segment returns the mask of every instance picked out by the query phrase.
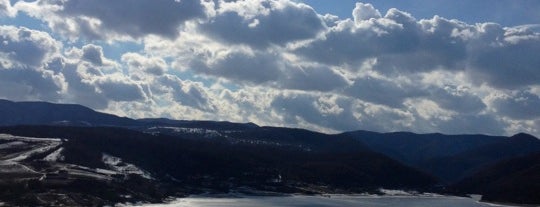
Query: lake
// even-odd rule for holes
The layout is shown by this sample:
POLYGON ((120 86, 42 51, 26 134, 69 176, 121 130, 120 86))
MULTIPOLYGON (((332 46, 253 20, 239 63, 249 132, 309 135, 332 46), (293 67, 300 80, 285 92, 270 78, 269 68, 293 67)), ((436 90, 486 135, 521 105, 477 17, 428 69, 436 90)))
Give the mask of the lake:
MULTIPOLYGON (((338 195, 333 195, 329 197, 321 196, 299 196, 271 197, 253 197, 231 198, 223 198, 191 197, 178 199, 168 204, 151 204, 137 205, 135 206, 154 207, 350 207, 393 207, 397 206, 402 207, 478 207, 503 206, 494 204, 480 203, 470 198, 439 196, 360 196, 338 195)), ((122 206, 131 206, 129 205, 119 205, 122 206)))

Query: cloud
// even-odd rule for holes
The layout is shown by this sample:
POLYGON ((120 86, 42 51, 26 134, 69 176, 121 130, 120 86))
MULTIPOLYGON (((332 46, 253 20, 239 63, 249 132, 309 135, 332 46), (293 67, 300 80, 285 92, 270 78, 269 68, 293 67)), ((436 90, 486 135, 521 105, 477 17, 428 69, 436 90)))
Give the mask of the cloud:
POLYGON ((137 53, 127 53, 122 55, 121 60, 126 63, 129 69, 130 73, 135 74, 139 72, 145 73, 140 76, 145 76, 144 74, 158 76, 164 75, 167 71, 168 67, 167 63, 161 58, 157 57, 146 57, 137 53))
POLYGON ((244 44, 258 48, 264 48, 273 45, 283 45, 287 43, 299 40, 308 39, 314 37, 325 28, 323 21, 312 8, 304 4, 300 4, 285 0, 240 0, 226 2, 220 1, 217 14, 210 19, 208 23, 200 24, 200 29, 207 35, 225 42, 233 44, 244 44))
POLYGON ((172 59, 171 67, 178 70, 193 72, 207 79, 216 79, 235 84, 240 87, 253 86, 257 85, 282 89, 290 89, 324 91, 330 91, 346 86, 348 82, 342 73, 335 69, 322 64, 313 64, 312 62, 299 60, 292 55, 286 53, 283 48, 268 48, 262 49, 249 47, 245 45, 239 45, 231 46, 221 42, 202 35, 192 28, 181 33, 180 37, 173 41, 154 38, 145 38, 145 52, 151 56, 156 56, 165 59, 172 59))
POLYGON ((172 118, 226 120, 246 122, 251 121, 263 125, 302 127, 329 132, 362 129, 380 131, 395 131, 508 134, 522 130, 536 134, 540 113, 534 106, 539 105, 540 61, 535 55, 540 53, 540 30, 538 25, 503 27, 496 23, 480 23, 472 24, 437 16, 426 19, 418 19, 406 12, 395 9, 382 12, 370 4, 356 3, 348 20, 329 14, 317 14, 310 6, 290 0, 162 0, 158 1, 128 0, 110 1, 56 0, 16 1, 0 0, 0 16, 13 18, 3 22, 27 24, 32 28, 43 28, 43 31, 13 26, 0 26, 0 97, 19 100, 42 100, 83 104, 99 110, 137 117, 164 116, 172 118), (33 22, 24 22, 25 17, 42 21, 48 28, 33 22), (16 16, 21 11, 26 16, 16 16))
POLYGON ((56 53, 60 50, 62 44, 54 39, 47 33, 29 29, 24 27, 4 26, 0 26, 0 49, 0 54, 1 54, 11 61, 16 61, 17 63, 32 66, 38 66, 44 62, 48 58, 56 53))
POLYGON ((417 131, 411 128, 410 124, 415 120, 411 113, 402 110, 394 109, 385 106, 367 103, 357 100, 337 95, 295 92, 285 92, 274 97, 271 104, 274 113, 278 114, 282 117, 282 121, 289 125, 309 128, 311 129, 329 131, 345 131, 363 129, 384 132, 410 130, 417 131))
POLYGON ((40 69, 23 67, 21 68, 5 68, 0 65, 0 97, 9 99, 20 100, 34 100, 57 101, 59 100, 65 86, 62 76, 55 75, 49 71, 45 71, 40 69))
POLYGON ((382 17, 379 11, 372 6, 374 5, 361 3, 356 3, 356 7, 353 10, 353 17, 355 22, 359 22, 372 19, 372 18, 377 19, 382 17))
POLYGON ((5 16, 9 17, 13 17, 16 16, 17 12, 11 5, 11 4, 10 0, 0 0, 0 17, 5 16))
POLYGON ((191 61, 190 68, 197 72, 218 78, 222 78, 234 81, 238 84, 264 85, 276 88, 305 90, 310 91, 329 91, 341 88, 348 85, 346 78, 331 68, 321 65, 317 65, 301 63, 296 63, 277 53, 266 51, 238 50, 239 51, 230 50, 232 51, 222 51, 214 56, 194 56, 191 61))
POLYGON ((284 93, 274 97, 274 98, 271 102, 271 106, 274 112, 278 114, 282 117, 282 121, 288 125, 314 128, 314 125, 320 129, 345 130, 359 128, 358 121, 353 115, 350 110, 351 105, 350 101, 332 96, 318 96, 314 94, 306 93, 293 93, 284 93))
POLYGON ((427 92, 422 92, 422 91, 409 84, 406 84, 402 86, 395 81, 387 80, 379 78, 371 77, 363 77, 355 80, 351 86, 345 90, 345 94, 359 99, 365 101, 377 104, 380 104, 396 108, 401 108, 404 101, 408 98, 412 98, 420 96, 425 94, 427 92))
POLYGON ((349 84, 346 78, 331 68, 324 66, 315 66, 293 65, 290 62, 284 70, 283 78, 282 78, 276 83, 278 88, 293 89, 308 91, 326 91, 339 90, 348 85, 349 84))
POLYGON ((215 59, 209 59, 204 62, 204 59, 195 59, 191 62, 190 67, 199 72, 219 77, 223 77, 231 80, 244 81, 260 84, 265 82, 277 80, 280 74, 280 68, 282 67, 276 59, 281 58, 276 55, 262 52, 231 51, 214 58, 215 59))
POLYGON ((214 111, 215 107, 212 103, 209 96, 201 84, 190 81, 184 81, 179 78, 175 76, 169 75, 165 75, 156 79, 152 86, 159 88, 153 88, 154 93, 169 94, 174 102, 179 102, 183 105, 198 109, 204 111, 214 111))
POLYGON ((326 33, 325 37, 297 49, 297 53, 314 61, 335 65, 347 65, 356 70, 366 59, 377 59, 375 69, 384 73, 393 73, 404 74, 412 72, 426 72, 442 68, 449 70, 463 70, 465 60, 467 56, 467 47, 465 40, 467 32, 471 27, 455 20, 448 20, 436 16, 432 19, 416 21, 410 14, 394 9, 389 10, 383 18, 375 14, 370 5, 357 4, 356 15, 371 13, 369 17, 356 17, 355 21, 348 19, 340 22, 326 33))
POLYGON ((48 33, 28 29, 23 27, 5 26, 0 26, 0 57, 0 97, 21 100, 38 100, 57 101, 65 87, 63 80, 63 76, 57 74, 42 67, 44 62, 56 55, 62 43, 56 42, 48 33))
POLYGON ((495 116, 490 114, 483 114, 473 115, 467 114, 469 115, 463 115, 457 116, 447 121, 441 121, 435 124, 438 126, 436 130, 442 133, 453 134, 457 132, 461 134, 481 134, 498 135, 505 134, 505 124, 501 121, 495 116))
MULTIPOLYGON (((417 37, 414 34, 414 28, 409 28, 405 25, 398 22, 396 20, 407 22, 413 21, 409 15, 396 10, 390 10, 384 18, 373 18, 366 20, 359 18, 355 21, 348 19, 340 21, 337 25, 333 27, 326 33, 324 38, 321 38, 296 50, 299 54, 315 61, 329 64, 338 65, 355 65, 364 61, 365 59, 375 57, 380 54, 395 53, 410 51, 414 49, 418 43, 417 37)), ((359 10, 364 9, 363 4, 357 4, 359 10)))
POLYGON ((499 113, 505 116, 513 119, 522 120, 527 120, 536 119, 540 118, 540 101, 540 97, 536 94, 532 93, 528 91, 524 90, 525 91, 518 91, 508 95, 503 95, 496 98, 493 102, 494 106, 499 113))
POLYGON ((384 17, 380 17, 371 5, 359 3, 354 11, 355 19, 342 20, 328 31, 324 37, 296 49, 296 53, 317 62, 350 68, 356 70, 366 59, 377 59, 373 69, 384 74, 405 74, 429 72, 437 70, 460 71, 466 71, 473 82, 479 85, 485 83, 498 88, 514 89, 525 86, 540 84, 540 71, 536 70, 540 65, 539 59, 534 55, 540 53, 540 34, 535 26, 523 26, 508 28, 504 28, 494 23, 483 23, 471 25, 455 20, 449 20, 436 16, 431 19, 416 20, 408 14, 394 9, 389 10, 384 17))
MULTIPOLYGON (((151 46, 154 54, 170 54, 182 61, 174 64, 179 65, 188 60, 189 66, 183 66, 181 70, 191 70, 210 78, 226 80, 235 87, 243 89, 255 87, 269 87, 268 91, 299 90, 295 93, 275 94, 269 104, 278 119, 293 125, 325 130, 348 130, 358 128, 380 130, 409 130, 421 132, 443 131, 449 133, 468 122, 467 133, 502 132, 481 123, 475 124, 464 119, 481 121, 505 129, 500 118, 483 100, 499 85, 480 74, 498 78, 497 71, 486 73, 495 67, 475 63, 478 56, 494 50, 495 46, 507 49, 510 43, 518 44, 522 41, 534 41, 536 35, 531 28, 505 28, 493 23, 470 24, 437 16, 430 19, 418 20, 408 13, 392 8, 383 15, 371 5, 358 3, 353 11, 353 19, 342 20, 330 15, 317 17, 326 26, 306 39, 289 38, 283 41, 256 34, 253 29, 262 26, 260 17, 270 17, 280 5, 299 6, 276 1, 271 4, 263 4, 267 1, 233 1, 216 4, 216 13, 209 22, 203 22, 191 31, 185 31, 173 45, 177 45, 174 51, 166 44, 151 46), (359 116, 323 115, 316 106, 320 97, 328 98, 330 93, 338 97, 339 105, 345 112, 359 116), (242 28, 240 35, 231 33, 232 28, 242 28), (451 74, 452 78, 438 79, 440 74, 451 74), (505 44, 492 44, 497 39, 504 40, 505 44), (199 29, 205 32, 203 37, 197 37, 199 29), (169 48, 159 53, 155 53, 157 48, 169 48), (222 27, 216 26, 218 21, 222 27)), ((257 113, 246 110, 243 114, 249 116, 257 113)), ((251 110, 268 110, 264 107, 251 110)), ((273 118, 266 119, 277 123, 273 118)))
POLYGON ((443 88, 435 88, 431 90, 429 98, 435 101, 440 107, 460 113, 465 114, 476 114, 484 110, 487 106, 479 96, 475 94, 473 94, 469 88, 462 86, 447 85, 443 88))
POLYGON ((69 48, 65 50, 65 54, 66 58, 67 58, 88 63, 97 68, 100 68, 100 70, 109 70, 119 72, 118 68, 119 66, 117 62, 106 57, 103 51, 103 47, 99 45, 91 44, 87 44, 79 48, 75 47, 69 48))
POLYGON ((62 101, 78 103, 86 105, 96 109, 106 109, 111 102, 120 102, 145 101, 148 97, 149 91, 145 91, 143 87, 144 83, 130 79, 127 75, 123 74, 119 64, 105 57, 100 46, 89 44, 78 48, 71 48, 65 52, 66 56, 59 56, 49 61, 46 65, 46 69, 62 76, 68 86, 66 90, 62 95, 62 101))
POLYGON ((104 61, 103 60, 104 58, 103 51, 102 47, 90 44, 82 47, 82 53, 83 51, 82 58, 83 59, 90 62, 91 63, 98 66, 102 66, 104 61))
POLYGON ((395 44, 396 41, 409 41, 414 45, 398 43, 403 46, 394 48, 375 55, 379 63, 376 67, 376 70, 386 73, 396 73, 400 74, 428 72, 441 69, 451 71, 460 71, 465 69, 468 54, 467 47, 468 49, 467 40, 471 26, 465 24, 456 20, 449 20, 436 16, 431 19, 418 21, 407 24, 403 24, 404 29, 396 34, 398 36, 390 35, 391 40, 384 41, 383 45, 388 44, 395 44), (400 38, 400 34, 406 37, 407 38, 400 38))
POLYGON ((205 7, 197 0, 184 0, 180 1, 172 0, 148 1, 144 0, 118 0, 114 1, 100 0, 89 1, 83 0, 55 1, 56 0, 39 0, 35 2, 26 2, 20 1, 15 4, 15 7, 31 16, 39 18, 47 22, 50 28, 54 31, 64 35, 73 39, 80 37, 84 37, 88 39, 103 39, 107 40, 115 36, 127 36, 136 39, 151 34, 162 36, 168 38, 175 38, 178 34, 179 28, 187 21, 193 19, 200 18, 205 16, 205 7))
POLYGON ((88 63, 80 63, 76 60, 69 60, 63 59, 58 61, 64 62, 61 65, 61 72, 65 77, 66 81, 69 86, 66 93, 65 97, 65 101, 82 104, 95 109, 103 109, 107 108, 109 101, 106 97, 99 93, 98 90, 94 84, 94 81, 98 78, 103 76, 104 74, 100 69, 94 67, 88 63))
POLYGON ((482 83, 486 83, 499 88, 518 89, 528 85, 540 85, 540 59, 536 57, 540 52, 540 32, 527 27, 506 28, 502 28, 498 25, 489 24, 491 25, 484 25, 481 29, 482 44, 472 49, 471 54, 471 69, 468 71, 475 82, 482 83))
POLYGON ((116 76, 110 75, 96 80, 95 84, 99 90, 98 92, 104 95, 108 100, 117 101, 140 101, 145 99, 145 94, 141 86, 135 82, 123 76, 116 76))

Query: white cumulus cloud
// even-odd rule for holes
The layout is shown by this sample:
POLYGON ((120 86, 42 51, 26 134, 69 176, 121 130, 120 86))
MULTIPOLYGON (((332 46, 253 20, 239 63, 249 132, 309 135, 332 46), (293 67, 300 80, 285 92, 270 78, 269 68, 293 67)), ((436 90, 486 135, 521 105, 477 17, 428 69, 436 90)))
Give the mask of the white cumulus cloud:
POLYGON ((0 16, 11 22, 28 25, 29 29, 22 26, 0 25, 0 98, 78 103, 100 110, 138 118, 162 116, 172 118, 225 120, 282 126, 302 127, 329 132, 362 129, 380 131, 510 134, 522 131, 538 134, 540 94, 540 28, 537 24, 506 27, 496 23, 473 23, 437 16, 421 20, 408 12, 395 9, 380 11, 371 4, 359 3, 350 5, 351 18, 344 19, 330 14, 321 15, 308 5, 289 0, 155 0, 119 0, 113 1, 55 0, 15 1, 0 0, 0 16), (30 17, 37 21, 21 21, 30 17))

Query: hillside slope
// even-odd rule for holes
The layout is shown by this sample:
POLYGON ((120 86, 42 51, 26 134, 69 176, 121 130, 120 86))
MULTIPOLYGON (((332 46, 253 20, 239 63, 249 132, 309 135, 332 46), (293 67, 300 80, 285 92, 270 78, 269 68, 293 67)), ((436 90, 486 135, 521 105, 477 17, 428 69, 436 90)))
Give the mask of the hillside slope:
POLYGON ((511 137, 476 135, 454 135, 432 134, 416 134, 407 132, 385 133, 379 133, 364 131, 345 132, 341 135, 357 139, 374 151, 379 152, 410 166, 415 167, 440 178, 446 184, 455 182, 475 172, 483 167, 497 162, 509 158, 526 155, 531 153, 540 152, 540 140, 533 136, 526 134, 518 134, 511 137))
MULTIPOLYGON (((177 196, 209 192, 223 192, 241 191, 250 193, 244 189, 281 193, 345 193, 376 192, 379 188, 422 190, 428 189, 435 184, 434 178, 409 167, 380 154, 365 150, 347 151, 321 147, 316 144, 309 148, 247 143, 232 143, 220 138, 210 139, 191 139, 178 136, 156 135, 120 128, 87 127, 27 126, 16 126, 12 127, 0 127, 0 133, 28 137, 54 137, 63 140, 49 149, 20 160, 16 163, 32 170, 32 174, 21 173, 16 175, 21 184, 3 186, 0 192, 0 200, 21 204, 30 200, 39 200, 39 196, 54 197, 60 194, 74 198, 83 194, 99 205, 138 199, 151 202, 158 202, 169 196, 177 196), (72 182, 59 184, 52 188, 47 183, 43 183, 37 178, 47 173, 62 174, 62 169, 67 171, 67 176, 72 182), (120 167, 130 165, 139 173, 123 175, 117 172, 120 167), (63 159, 43 160, 60 149, 55 156, 63 159), (145 188, 135 188, 130 192, 125 190, 138 183, 145 188), (90 181, 95 184, 82 188, 79 186, 90 181), (80 176, 82 168, 87 176, 80 176), (115 160, 121 160, 122 164, 118 164, 115 160), (127 194, 130 199, 121 196, 127 194)), ((291 134, 281 139, 294 139, 294 133, 288 133, 283 128, 281 134, 291 134)), ((305 142, 303 146, 310 146, 310 142, 305 142)), ((6 153, 13 151, 8 147, 6 153)))
POLYGON ((452 187, 453 191, 478 194, 482 194, 485 201, 500 202, 508 202, 526 204, 540 204, 540 153, 505 160, 484 168, 473 175, 464 179, 452 187))

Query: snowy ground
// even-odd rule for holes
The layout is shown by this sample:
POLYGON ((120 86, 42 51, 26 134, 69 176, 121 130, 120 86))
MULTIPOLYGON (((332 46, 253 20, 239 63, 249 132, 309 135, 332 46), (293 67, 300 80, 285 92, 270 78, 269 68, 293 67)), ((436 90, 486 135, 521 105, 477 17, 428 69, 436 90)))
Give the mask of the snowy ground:
POLYGON ((64 149, 62 146, 55 151, 45 157, 44 160, 49 162, 53 162, 62 161, 64 160, 64 155, 63 157, 62 152, 64 149))
POLYGON ((21 178, 33 178, 42 174, 21 162, 35 155, 46 153, 58 147, 62 144, 62 140, 53 138, 35 138, 15 136, 4 134, 0 134, 0 140, 3 142, 0 145, 0 178, 10 179, 21 178))
POLYGON ((115 157, 114 156, 103 153, 102 156, 102 161, 113 170, 119 173, 124 174, 136 174, 148 179, 152 179, 151 174, 143 170, 135 165, 131 164, 132 163, 123 162, 121 158, 115 157))
POLYGON ((62 140, 54 138, 35 138, 15 136, 4 134, 0 134, 0 140, 4 140, 4 144, 0 144, 0 160, 8 163, 13 162, 19 162, 24 160, 28 158, 33 155, 44 153, 58 147, 62 144, 62 140))
POLYGON ((23 137, 4 134, 0 134, 0 170, 0 180, 8 176, 20 178, 32 178, 36 176, 40 176, 52 172, 57 172, 61 170, 67 171, 70 177, 75 179, 80 178, 102 180, 112 180, 115 175, 123 175, 136 174, 148 179, 152 179, 151 174, 133 164, 125 162, 120 158, 107 154, 103 153, 102 162, 109 167, 106 169, 97 169, 84 166, 67 163, 64 162, 65 158, 64 154, 66 150, 63 146, 63 140, 55 138, 41 138, 23 137), (51 166, 44 170, 37 170, 32 168, 32 161, 45 161, 51 166))
POLYGON ((60 142, 63 140, 59 138, 39 138, 27 137, 15 136, 7 134, 0 134, 0 140, 12 140, 29 141, 35 141, 39 142, 46 141, 53 141, 60 142))

